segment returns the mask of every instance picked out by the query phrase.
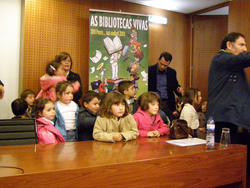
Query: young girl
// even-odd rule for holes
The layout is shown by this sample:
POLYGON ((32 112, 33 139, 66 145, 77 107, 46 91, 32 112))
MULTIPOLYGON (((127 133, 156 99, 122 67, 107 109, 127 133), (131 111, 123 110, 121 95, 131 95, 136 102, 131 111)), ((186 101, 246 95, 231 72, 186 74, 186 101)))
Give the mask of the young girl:
POLYGON ((139 135, 136 123, 132 115, 130 114, 128 105, 125 98, 124 97, 121 93, 117 91, 112 91, 114 92, 109 92, 104 99, 99 110, 98 115, 99 115, 96 120, 94 127, 93 134, 93 138, 96 140, 101 141, 112 142, 127 141, 136 139, 139 135))
MULTIPOLYGON (((62 64, 58 61, 52 61, 48 63, 46 67, 46 74, 44 75, 40 78, 41 90, 37 96, 36 99, 43 97, 44 98, 49 98, 54 102, 56 102, 57 96, 56 98, 55 88, 56 84, 61 81, 67 81, 66 77, 64 75, 64 70, 62 64)), ((78 91, 80 86, 79 82, 74 82, 73 84, 74 88, 74 92, 76 92, 78 91)))
POLYGON ((139 132, 139 136, 142 137, 159 137, 168 133, 169 132, 169 128, 167 124, 164 124, 163 120, 159 114, 160 98, 158 94, 154 92, 146 92, 139 96, 138 101, 138 105, 140 106, 136 113, 133 115, 137 124, 139 132))
POLYGON ((53 120, 56 114, 55 109, 54 103, 51 99, 39 98, 36 102, 34 116, 35 114, 37 126, 37 130, 38 144, 57 143, 67 142, 65 140, 60 133, 54 126, 53 120))
POLYGON ((79 108, 77 104, 73 101, 73 90, 74 90, 73 86, 70 82, 66 81, 60 81, 56 86, 56 93, 58 100, 55 104, 56 112, 56 116, 55 127, 56 127, 67 142, 72 142, 77 141, 77 128, 76 124, 78 115, 79 108))
POLYGON ((198 110, 199 126, 198 130, 197 131, 197 137, 199 138, 206 139, 206 135, 205 120, 207 105, 207 100, 204 100, 201 106, 198 110))
POLYGON ((190 127, 192 129, 194 134, 196 135, 196 131, 199 126, 199 122, 198 115, 194 107, 195 105, 200 104, 202 97, 201 98, 201 93, 198 89, 190 87, 185 91, 185 103, 180 115, 180 119, 183 119, 187 121, 188 127, 190 127))

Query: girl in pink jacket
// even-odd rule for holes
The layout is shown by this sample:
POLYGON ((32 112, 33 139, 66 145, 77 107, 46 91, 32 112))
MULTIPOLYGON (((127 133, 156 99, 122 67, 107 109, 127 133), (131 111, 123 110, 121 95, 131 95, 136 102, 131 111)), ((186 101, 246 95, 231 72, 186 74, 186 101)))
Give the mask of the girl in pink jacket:
MULTIPOLYGON (((41 90, 37 96, 36 95, 36 99, 43 97, 44 98, 49 98, 54 102, 58 101, 57 100, 55 89, 56 84, 61 81, 67 81, 66 77, 64 75, 64 70, 62 64, 58 61, 52 61, 48 63, 46 67, 46 74, 44 75, 40 78, 41 90)), ((72 84, 74 88, 74 93, 75 93, 79 90, 80 86, 80 83, 77 81, 73 83, 72 84)))
POLYGON ((139 135, 141 137, 159 137, 163 135, 168 134, 169 130, 168 124, 164 124, 163 119, 162 121, 161 117, 158 112, 159 110, 160 102, 160 98, 158 94, 154 92, 147 92, 138 97, 138 101, 137 101, 139 106, 140 106, 136 113, 133 115, 138 127, 139 135))
POLYGON ((35 113, 34 114, 36 118, 37 128, 37 130, 38 144, 57 143, 61 143, 66 142, 62 135, 60 133, 54 126, 54 124, 52 120, 54 119, 56 114, 54 102, 50 99, 40 98, 36 101, 35 109, 35 113))

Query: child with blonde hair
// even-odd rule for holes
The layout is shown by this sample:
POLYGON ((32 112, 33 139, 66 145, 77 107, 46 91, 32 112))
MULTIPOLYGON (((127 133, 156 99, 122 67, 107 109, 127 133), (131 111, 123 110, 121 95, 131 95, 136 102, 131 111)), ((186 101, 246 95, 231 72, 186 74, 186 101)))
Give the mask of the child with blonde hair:
POLYGON ((65 140, 60 133, 54 126, 54 122, 52 121, 55 117, 56 113, 55 111, 55 107, 54 102, 50 99, 41 98, 37 99, 35 106, 35 110, 34 114, 36 119, 37 129, 38 144, 58 143, 61 143, 66 142, 65 140))
POLYGON ((70 82, 66 81, 60 81, 56 86, 56 93, 58 101, 55 103, 56 115, 55 127, 56 127, 67 142, 73 142, 77 141, 77 134, 78 136, 77 127, 77 120, 79 108, 77 104, 73 101, 73 90, 74 90, 73 86, 70 82))
MULTIPOLYGON (((61 81, 67 81, 66 77, 64 76, 64 72, 63 65, 58 61, 54 61, 56 60, 49 62, 46 67, 46 74, 44 75, 40 78, 41 90, 36 97, 36 99, 43 97, 44 98, 49 98, 54 102, 56 102, 57 99, 55 89, 56 84, 61 81)), ((77 81, 73 83, 72 84, 74 88, 74 93, 78 91, 80 86, 79 82, 77 81)))
POLYGON ((136 113, 133 115, 138 127, 140 137, 159 137, 169 133, 169 129, 168 125, 164 123, 159 113, 160 105, 161 101, 159 95, 155 92, 146 92, 139 96, 138 101, 138 105, 140 106, 136 113))
POLYGON ((133 117, 130 113, 128 105, 125 98, 124 97, 120 92, 116 91, 113 91, 108 93, 104 99, 98 112, 98 116, 95 123, 93 133, 93 137, 95 140, 109 142, 113 142, 126 141, 133 140, 137 138, 139 134, 136 123, 133 117))

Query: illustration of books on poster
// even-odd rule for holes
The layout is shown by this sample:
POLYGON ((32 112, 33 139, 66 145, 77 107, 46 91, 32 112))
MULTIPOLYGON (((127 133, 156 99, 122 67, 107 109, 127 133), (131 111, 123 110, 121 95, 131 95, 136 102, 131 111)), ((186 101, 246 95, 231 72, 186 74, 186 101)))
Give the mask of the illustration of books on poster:
POLYGON ((103 39, 104 43, 104 45, 109 55, 110 55, 121 50, 122 50, 122 44, 120 38, 117 36, 116 35, 112 41, 109 37, 107 37, 103 39))

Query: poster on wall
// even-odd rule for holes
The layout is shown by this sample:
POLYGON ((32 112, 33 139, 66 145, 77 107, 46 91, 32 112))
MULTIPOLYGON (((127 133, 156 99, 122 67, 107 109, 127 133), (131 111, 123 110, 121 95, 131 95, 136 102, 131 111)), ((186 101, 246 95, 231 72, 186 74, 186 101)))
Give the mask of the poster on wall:
POLYGON ((133 82, 137 91, 137 97, 148 90, 148 33, 149 29, 148 16, 125 13, 95 10, 90 10, 89 14, 90 26, 90 39, 89 62, 89 90, 94 90, 97 92, 109 92, 117 89, 118 85, 121 81, 128 80, 133 82))

